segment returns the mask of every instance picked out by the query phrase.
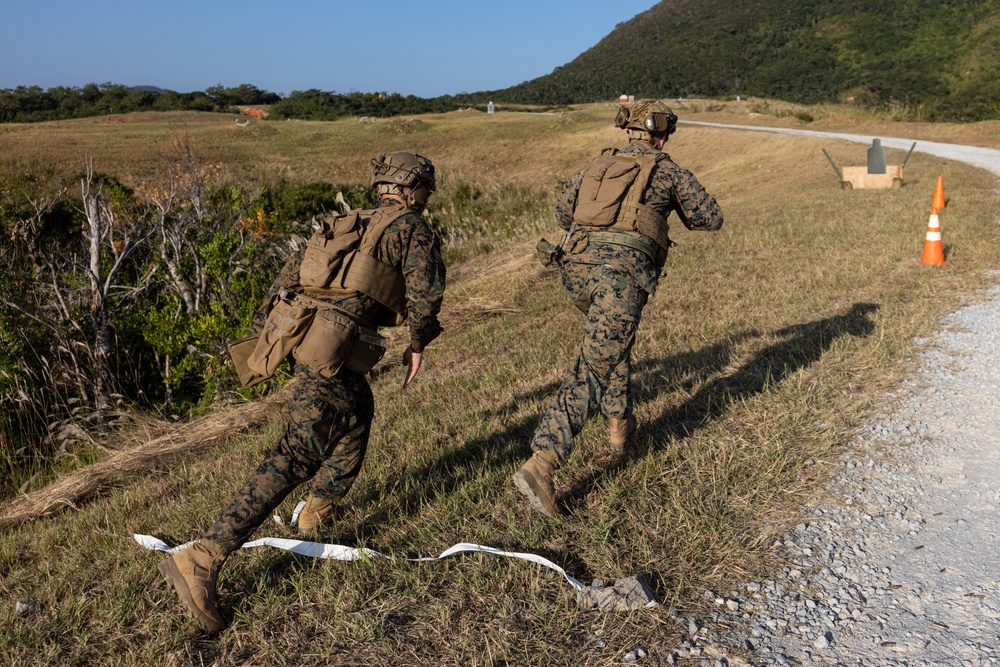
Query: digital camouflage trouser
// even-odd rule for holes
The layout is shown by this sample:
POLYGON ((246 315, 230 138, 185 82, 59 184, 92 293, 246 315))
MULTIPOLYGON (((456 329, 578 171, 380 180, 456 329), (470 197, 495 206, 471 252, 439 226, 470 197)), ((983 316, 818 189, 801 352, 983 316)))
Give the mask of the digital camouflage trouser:
POLYGON ((334 377, 326 379, 301 365, 295 368, 296 379, 289 411, 289 423, 281 438, 205 536, 221 545, 229 552, 239 549, 292 490, 312 477, 308 493, 335 501, 345 497, 358 475, 366 452, 374 410, 373 396, 364 375, 344 370, 334 377))
POLYGON ((574 438, 598 408, 608 417, 622 418, 631 414, 630 355, 641 313, 648 296, 645 291, 635 286, 627 272, 601 265, 569 264, 562 269, 562 280, 576 306, 587 315, 586 326, 572 373, 567 377, 542 418, 531 445, 533 450, 554 452, 561 464, 567 461, 574 448, 574 438))

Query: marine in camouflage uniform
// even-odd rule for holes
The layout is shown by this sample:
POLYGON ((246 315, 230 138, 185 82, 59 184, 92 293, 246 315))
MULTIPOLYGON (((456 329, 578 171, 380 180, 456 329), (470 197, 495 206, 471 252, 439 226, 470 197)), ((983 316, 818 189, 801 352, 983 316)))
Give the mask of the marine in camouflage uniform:
MULTIPOLYGON (((533 457, 514 475, 514 482, 535 509, 550 517, 562 513, 555 499, 552 473, 567 461, 574 449, 574 439, 598 409, 609 419, 611 444, 622 447, 635 429, 630 383, 631 351, 644 306, 655 291, 670 242, 663 246, 638 230, 582 227, 574 221, 580 188, 586 174, 586 168, 568 182, 558 198, 555 213, 558 224, 567 231, 558 260, 563 284, 575 306, 586 314, 586 324, 574 367, 549 405, 531 442, 533 457)), ((707 193, 692 173, 678 165, 660 151, 676 124, 676 116, 660 102, 644 100, 635 103, 620 127, 629 131, 630 142, 616 154, 637 156, 648 153, 660 153, 641 197, 664 219, 661 239, 666 239, 666 217, 673 211, 689 230, 719 231, 723 223, 723 214, 714 197, 707 193), (662 113, 668 120, 654 119, 667 127, 651 134, 643 122, 662 113)))
MULTIPOLYGON (((373 396, 366 377, 345 367, 327 378, 302 363, 295 366, 287 429, 274 447, 201 541, 161 563, 160 569, 202 629, 214 635, 225 626, 215 606, 215 580, 225 559, 249 540, 253 532, 296 487, 310 480, 307 506, 299 515, 300 532, 306 533, 334 517, 337 502, 347 494, 358 475, 365 455, 374 413, 373 396)), ((444 292, 446 275, 438 238, 419 215, 434 184, 433 167, 425 157, 396 152, 388 157, 406 165, 408 156, 427 162, 418 175, 431 185, 421 200, 405 199, 423 183, 419 179, 405 187, 373 181, 380 193, 379 211, 397 215, 402 207, 409 207, 387 227, 378 244, 375 258, 400 271, 405 282, 406 316, 410 331, 410 345, 404 353, 404 364, 408 365, 405 387, 418 371, 424 348, 442 333, 438 318, 444 292)), ((363 323, 377 323, 392 315, 388 308, 361 291, 322 299, 363 323)), ((264 326, 268 305, 282 294, 301 292, 299 271, 306 248, 287 261, 255 317, 251 328, 256 335, 264 326)))

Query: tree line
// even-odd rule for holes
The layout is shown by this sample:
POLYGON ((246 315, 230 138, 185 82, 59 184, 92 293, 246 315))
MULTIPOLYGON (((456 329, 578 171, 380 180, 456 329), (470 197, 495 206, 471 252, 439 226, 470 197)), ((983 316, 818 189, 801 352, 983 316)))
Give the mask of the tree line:
POLYGON ((280 96, 247 84, 231 88, 215 86, 199 92, 183 93, 167 90, 136 88, 110 83, 99 84, 91 83, 81 87, 54 87, 44 90, 37 86, 20 86, 13 89, 0 89, 0 122, 36 122, 145 111, 165 111, 188 110, 219 112, 236 112, 235 105, 270 104, 279 100, 280 96))
POLYGON ((238 106, 269 106, 269 117, 276 119, 331 120, 353 116, 391 117, 396 115, 446 112, 460 108, 460 99, 452 96, 425 98, 395 93, 370 93, 354 92, 343 94, 315 89, 295 91, 286 97, 246 84, 231 88, 215 86, 199 92, 181 93, 169 90, 134 88, 112 83, 96 84, 92 83, 82 87, 55 87, 44 90, 36 86, 22 86, 12 89, 0 89, 0 122, 38 122, 144 111, 197 111, 239 113, 238 106))

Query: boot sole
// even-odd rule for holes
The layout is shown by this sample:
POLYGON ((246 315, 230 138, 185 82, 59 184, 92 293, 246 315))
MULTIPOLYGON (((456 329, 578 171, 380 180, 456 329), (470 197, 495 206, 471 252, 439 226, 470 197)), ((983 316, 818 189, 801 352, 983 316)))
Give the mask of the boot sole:
POLYGON ((518 470, 513 477, 513 481, 518 490, 526 497, 534 509, 549 518, 557 518, 561 513, 558 507, 553 504, 551 505, 545 500, 545 496, 542 492, 533 476, 522 471, 518 470))
POLYGON ((202 630, 211 635, 217 634, 226 627, 201 611, 195 603, 185 579, 171 557, 158 563, 157 567, 169 586, 173 588, 182 603, 197 624, 202 630))

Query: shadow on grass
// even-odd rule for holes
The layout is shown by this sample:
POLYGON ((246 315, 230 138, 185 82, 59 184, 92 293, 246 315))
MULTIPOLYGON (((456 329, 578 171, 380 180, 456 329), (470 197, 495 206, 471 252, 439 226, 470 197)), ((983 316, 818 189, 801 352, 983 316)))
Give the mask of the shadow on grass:
POLYGON ((428 480, 426 484, 413 486, 406 490, 394 487, 394 480, 386 480, 367 486, 363 494, 358 494, 355 501, 359 506, 377 508, 361 521, 357 528, 357 537, 366 541, 378 534, 381 524, 387 522, 392 515, 414 515, 420 512, 422 506, 433 503, 436 498, 450 495, 471 479, 467 471, 485 466, 492 470, 504 469, 531 456, 529 444, 540 418, 539 413, 512 421, 503 418, 517 413, 524 403, 536 402, 558 390, 559 382, 551 382, 515 396, 502 405, 489 406, 477 412, 476 420, 483 421, 499 418, 508 425, 504 428, 464 442, 461 446, 446 450, 442 455, 423 465, 407 469, 405 474, 418 479, 428 480))
MULTIPOLYGON (((414 515, 437 498, 450 495, 470 481, 469 471, 485 467, 490 470, 507 470, 531 457, 530 441, 538 425, 541 413, 511 421, 504 419, 505 427, 466 441, 425 465, 407 470, 406 474, 417 479, 426 479, 429 483, 401 491, 389 480, 366 486, 365 492, 355 497, 357 505, 374 508, 356 527, 356 537, 366 542, 376 541, 383 525, 399 514, 414 515)), ((659 387, 658 391, 673 390, 676 384, 697 384, 706 381, 730 363, 736 346, 745 339, 759 335, 755 330, 729 336, 726 340, 694 352, 675 355, 660 360, 644 362, 637 367, 641 384, 659 387), (666 388, 661 378, 677 375, 676 368, 695 368, 695 376, 672 380, 666 388)), ((480 421, 514 415, 524 403, 543 401, 553 395, 561 386, 561 381, 546 384, 514 397, 503 405, 485 407, 476 414, 480 421)), ((538 554, 560 563, 566 569, 586 578, 588 567, 571 550, 543 550, 538 554)), ((489 546, 516 551, 523 549, 523 543, 499 533, 489 546)), ((649 391, 642 391, 640 395, 650 396, 649 391)))
MULTIPOLYGON (((873 333, 875 326, 868 316, 879 309, 878 304, 856 303, 846 313, 777 330, 772 334, 782 340, 762 349, 732 373, 709 381, 679 406, 665 411, 651 422, 641 423, 631 443, 607 469, 580 480, 565 494, 564 502, 571 512, 593 488, 598 478, 617 473, 653 450, 662 448, 668 442, 684 439, 723 415, 734 405, 759 394, 819 360, 837 339, 843 336, 866 337, 873 333)), ((634 370, 634 383, 646 388, 636 394, 637 403, 651 401, 658 395, 674 388, 656 383, 654 378, 665 376, 678 361, 695 367, 699 358, 709 361, 709 367, 699 374, 703 380, 727 367, 734 343, 756 334, 750 332, 691 354, 690 359, 674 357, 640 362, 634 370)))
MULTIPOLYGON (((592 490, 599 478, 620 473, 635 461, 675 440, 683 439, 727 413, 733 405, 759 394, 820 359, 836 340, 843 336, 867 337, 875 330, 869 315, 879 309, 877 304, 857 303, 843 314, 788 327, 772 332, 780 341, 765 347, 731 373, 719 376, 732 364, 737 345, 762 334, 752 330, 731 335, 724 340, 692 352, 639 361, 632 371, 637 403, 650 402, 663 393, 702 385, 690 398, 647 423, 642 423, 632 443, 647 443, 644 447, 632 445, 605 469, 579 480, 563 495, 562 502, 571 513, 592 490), (683 369, 693 369, 693 374, 683 375, 683 369)), ((467 473, 484 467, 490 470, 508 469, 530 455, 529 443, 541 415, 519 418, 502 429, 468 441, 426 464, 406 470, 408 476, 429 481, 401 491, 391 479, 367 485, 364 492, 348 500, 363 507, 373 507, 373 512, 359 521, 351 539, 339 543, 350 545, 354 540, 375 543, 383 525, 400 515, 417 515, 422 507, 455 492, 473 478, 467 473)), ((477 414, 481 420, 516 414, 524 402, 538 401, 554 393, 561 383, 553 382, 516 396, 503 405, 486 407, 477 414)), ((573 551, 544 549, 539 554, 551 559, 584 581, 589 575, 587 566, 573 551)), ((524 546, 498 533, 490 546, 517 551, 524 546)), ((306 566, 290 555, 281 562, 292 567, 306 566)))

